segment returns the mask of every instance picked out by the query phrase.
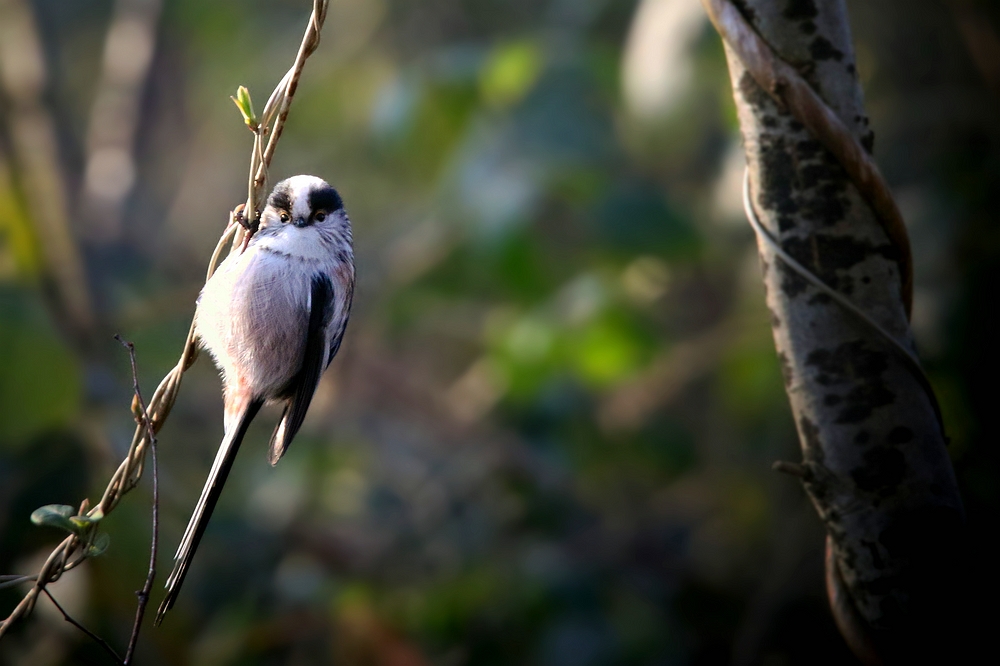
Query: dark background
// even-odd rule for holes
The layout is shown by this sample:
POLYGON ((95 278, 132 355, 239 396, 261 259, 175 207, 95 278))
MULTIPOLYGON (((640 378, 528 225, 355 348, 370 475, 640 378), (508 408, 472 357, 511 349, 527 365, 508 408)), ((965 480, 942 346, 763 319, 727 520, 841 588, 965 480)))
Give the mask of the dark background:
MULTIPOLYGON (((774 353, 753 239, 741 213, 742 152, 721 45, 696 0, 333 0, 321 46, 307 65, 271 177, 314 172, 340 189, 354 225, 359 282, 351 326, 293 447, 275 470, 263 453, 276 415, 268 410, 252 429, 177 605, 160 629, 143 629, 140 664, 596 665, 853 663, 829 616, 822 586, 822 526, 795 480, 770 472, 775 459, 797 460, 798 446, 774 353)), ((30 1, 49 74, 42 98, 58 138, 58 173, 69 195, 69 225, 87 274, 98 343, 80 346, 54 299, 40 232, 25 196, 9 94, 0 105, 0 573, 34 573, 61 535, 27 520, 38 505, 97 500, 132 435, 130 370, 113 333, 134 341, 147 397, 179 356, 209 255, 232 207, 244 199, 250 138, 228 96, 245 83, 260 107, 295 55, 309 2, 175 0, 164 4, 132 149, 136 179, 124 198, 117 233, 97 234, 82 205, 90 123, 113 2, 30 1)), ((848 2, 877 156, 910 226, 916 264, 915 334, 943 409, 970 525, 970 572, 987 571, 998 500, 995 430, 997 351, 993 327, 1000 249, 997 194, 1000 183, 1000 18, 992 3, 901 0, 874 2, 848 2)), ((124 649, 148 558, 151 487, 147 479, 104 522, 111 549, 51 586, 52 593, 85 625, 124 649)), ((207 356, 188 373, 177 404, 160 436, 161 552, 153 605, 222 433, 219 380, 207 356)), ((43 601, 0 645, 3 664, 103 664, 108 658, 43 601)), ((995 576, 974 574, 983 601, 995 598, 995 576)), ((0 590, 0 616, 9 613, 25 590, 0 590)))

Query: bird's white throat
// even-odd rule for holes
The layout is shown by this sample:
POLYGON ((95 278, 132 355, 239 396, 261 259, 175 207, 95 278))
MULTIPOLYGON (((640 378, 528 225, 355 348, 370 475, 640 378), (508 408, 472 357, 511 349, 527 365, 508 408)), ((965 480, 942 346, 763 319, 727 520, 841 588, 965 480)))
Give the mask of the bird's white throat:
POLYGON ((277 253, 308 260, 317 260, 328 259, 330 255, 330 239, 325 237, 314 225, 299 227, 289 224, 280 228, 276 234, 262 234, 255 239, 254 245, 260 248, 270 250, 277 253))

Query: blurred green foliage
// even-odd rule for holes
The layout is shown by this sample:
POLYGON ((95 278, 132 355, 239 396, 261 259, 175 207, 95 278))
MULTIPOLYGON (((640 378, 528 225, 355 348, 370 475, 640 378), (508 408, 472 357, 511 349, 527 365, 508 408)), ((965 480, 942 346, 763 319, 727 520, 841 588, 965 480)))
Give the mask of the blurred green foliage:
POLYGON ((37 433, 68 426, 80 411, 83 390, 79 361, 56 333, 40 302, 14 290, 0 287, 0 367, 4 368, 0 376, 0 440, 8 447, 19 447, 37 433))

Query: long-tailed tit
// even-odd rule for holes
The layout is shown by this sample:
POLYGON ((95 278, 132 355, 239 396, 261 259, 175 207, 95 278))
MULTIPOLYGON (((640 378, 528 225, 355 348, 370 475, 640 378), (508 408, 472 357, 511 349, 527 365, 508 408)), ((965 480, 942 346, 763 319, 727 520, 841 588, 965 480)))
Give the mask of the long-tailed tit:
POLYGON ((156 624, 173 605, 249 425, 265 402, 282 403, 285 409, 270 441, 269 460, 273 466, 282 457, 301 425, 321 375, 339 349, 349 317, 355 280, 351 225, 338 193, 326 182, 313 176, 299 175, 276 184, 261 215, 259 227, 243 251, 230 254, 202 289, 195 316, 196 331, 202 346, 211 353, 224 381, 224 436, 205 485, 177 551, 173 568, 166 584, 167 593, 157 612, 156 624))

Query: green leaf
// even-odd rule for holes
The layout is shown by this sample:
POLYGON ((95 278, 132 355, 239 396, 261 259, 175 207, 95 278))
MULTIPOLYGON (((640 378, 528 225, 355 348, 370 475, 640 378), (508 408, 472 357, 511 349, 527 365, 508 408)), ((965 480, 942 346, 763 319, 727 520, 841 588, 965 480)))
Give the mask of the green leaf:
POLYGON ((80 532, 97 523, 103 518, 103 515, 88 516, 86 515, 74 515, 69 518, 69 520, 75 527, 74 532, 80 532))
POLYGON ((251 98, 248 89, 244 86, 240 86, 235 97, 231 97, 243 117, 245 123, 251 130, 256 131, 259 125, 259 123, 254 111, 251 98))
POLYGON ((87 557, 96 557, 101 555, 106 552, 110 544, 110 537, 108 533, 101 532, 96 534, 91 544, 88 549, 87 557))
POLYGON ((51 504, 53 505, 46 505, 35 510, 31 515, 31 520, 35 525, 42 526, 48 526, 57 528, 74 533, 78 531, 77 526, 71 521, 71 517, 76 513, 76 509, 72 506, 51 504))

